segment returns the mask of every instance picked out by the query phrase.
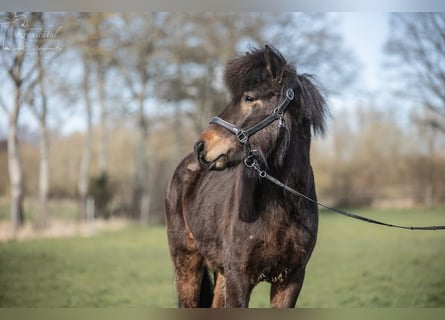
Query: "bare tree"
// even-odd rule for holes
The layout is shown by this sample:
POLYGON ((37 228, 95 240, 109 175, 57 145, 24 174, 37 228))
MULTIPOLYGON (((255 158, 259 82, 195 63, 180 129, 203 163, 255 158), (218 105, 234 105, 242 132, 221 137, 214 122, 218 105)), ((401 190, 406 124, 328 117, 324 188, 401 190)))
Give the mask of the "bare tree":
POLYGON ((78 188, 80 199, 80 215, 81 219, 86 219, 87 214, 86 211, 86 203, 88 195, 89 186, 90 168, 92 153, 93 138, 92 131, 92 104, 90 94, 90 87, 91 83, 90 74, 90 65, 84 56, 83 59, 83 76, 82 91, 85 107, 86 129, 86 134, 80 167, 79 175, 78 188))
POLYGON ((444 170, 443 161, 443 146, 444 136, 442 131, 435 125, 425 125, 425 119, 437 119, 438 117, 431 109, 427 108, 413 110, 412 121, 416 126, 411 132, 413 133, 412 141, 419 146, 407 160, 407 165, 410 169, 410 182, 414 190, 413 199, 423 203, 425 206, 432 207, 439 201, 441 196, 443 197, 443 176, 440 172, 444 170), (440 144, 442 141, 442 147, 440 144))
POLYGON ((2 26, 2 33, 3 37, 0 49, 0 65, 2 69, 0 72, 4 73, 4 79, 9 81, 4 84, 0 106, 7 114, 9 118, 8 125, 8 160, 9 176, 11 192, 11 210, 12 228, 13 236, 16 237, 17 229, 24 223, 23 202, 23 177, 21 165, 21 160, 19 151, 18 128, 19 115, 24 104, 25 92, 31 91, 37 82, 34 81, 36 74, 35 70, 36 64, 35 54, 38 47, 33 28, 40 14, 16 13, 5 13, 0 15, 0 19, 2 26), (12 95, 5 93, 11 89, 12 95))
POLYGON ((149 122, 146 115, 148 98, 154 97, 153 86, 153 80, 156 74, 157 66, 154 56, 158 53, 158 46, 161 41, 163 32, 160 26, 159 15, 154 13, 141 15, 127 14, 121 16, 125 25, 125 33, 122 40, 122 49, 119 54, 119 66, 127 88, 130 92, 132 104, 136 108, 129 108, 134 115, 136 140, 135 147, 135 169, 133 183, 133 196, 132 203, 133 211, 139 218, 144 214, 148 214, 148 205, 150 197, 149 192, 149 151, 147 148, 147 140, 149 128, 149 122))
POLYGON ((37 75, 32 86, 34 90, 28 91, 25 95, 26 101, 38 122, 39 128, 39 152, 40 156, 39 167, 39 208, 35 225, 39 228, 45 228, 48 223, 48 202, 50 190, 49 150, 49 142, 47 121, 48 117, 48 88, 47 74, 50 65, 62 50, 57 41, 56 34, 60 31, 60 27, 50 24, 51 17, 46 14, 38 13, 35 16, 35 26, 34 31, 40 32, 36 42, 36 69, 37 75))
POLYGON ((414 93, 419 102, 432 111, 429 116, 423 119, 423 123, 431 126, 445 132, 445 55, 445 13, 395 13, 390 16, 391 32, 386 45, 386 50, 395 61, 391 66, 401 74, 400 78, 403 84, 403 95, 412 98, 414 93))
POLYGON ((39 85, 39 91, 41 98, 41 109, 39 114, 35 104, 31 104, 33 107, 34 113, 38 119, 39 124, 40 146, 40 158, 39 181, 39 211, 37 221, 38 227, 43 228, 48 224, 48 201, 50 188, 49 183, 49 147, 47 123, 47 113, 48 111, 47 98, 44 81, 45 77, 45 72, 40 51, 39 51, 38 55, 39 85))
POLYGON ((92 30, 88 40, 88 47, 85 49, 89 51, 88 57, 91 61, 93 71, 96 76, 96 96, 99 112, 99 130, 98 157, 99 175, 107 175, 108 169, 108 131, 107 127, 108 123, 108 114, 106 85, 108 73, 116 63, 115 54, 115 50, 119 49, 120 38, 112 21, 117 15, 109 13, 96 13, 88 15, 88 20, 87 22, 92 30))
POLYGON ((86 120, 86 134, 79 174, 78 191, 80 198, 80 215, 85 218, 86 200, 89 193, 90 172, 93 150, 93 119, 95 106, 97 106, 99 117, 99 134, 98 153, 99 175, 105 177, 108 173, 108 157, 107 153, 108 137, 107 120, 108 120, 106 85, 107 75, 114 60, 113 49, 110 44, 111 34, 114 30, 108 21, 115 15, 106 13, 81 13, 73 16, 67 28, 69 32, 71 44, 78 57, 83 70, 83 76, 79 92, 82 92, 83 102, 85 109, 84 116, 86 120))
POLYGON ((317 76, 325 86, 330 94, 338 94, 353 82, 357 75, 358 63, 351 51, 346 46, 338 27, 342 20, 325 13, 310 14, 304 13, 284 13, 278 16, 268 14, 264 17, 270 22, 264 30, 264 34, 267 39, 283 49, 286 55, 292 63, 296 64, 298 72, 310 73, 317 76))
POLYGON ((203 14, 169 14, 165 16, 164 30, 168 35, 166 44, 167 49, 163 60, 168 64, 168 68, 163 68, 162 81, 158 81, 158 97, 176 103, 175 111, 178 118, 182 105, 193 105, 193 108, 187 107, 188 111, 183 113, 193 122, 196 132, 200 132, 207 123, 210 116, 219 112, 227 102, 227 96, 223 86, 222 74, 225 63, 236 54, 242 42, 255 43, 260 42, 260 31, 262 18, 257 15, 207 13, 203 14))
POLYGON ((319 75, 323 83, 330 84, 327 89, 332 93, 337 93, 354 79, 357 64, 351 53, 345 46, 341 36, 334 27, 337 22, 323 14, 314 15, 293 13, 281 14, 262 14, 258 13, 238 14, 171 14, 167 16, 166 30, 170 42, 169 49, 171 65, 165 69, 164 82, 160 82, 158 93, 160 97, 172 101, 188 103, 193 106, 188 108, 190 117, 199 133, 206 124, 211 115, 219 112, 228 100, 222 82, 222 74, 226 61, 237 54, 268 42, 278 47, 289 58, 289 62, 297 64, 299 72, 307 72, 319 75))
POLYGON ((390 17, 390 34, 386 44, 386 51, 389 55, 391 70, 397 75, 401 86, 396 88, 402 100, 406 103, 411 103, 415 109, 411 119, 413 124, 418 127, 418 136, 423 140, 418 146, 426 146, 426 150, 419 150, 406 161, 411 169, 410 175, 412 179, 411 183, 415 191, 413 198, 428 206, 433 205, 440 197, 440 168, 435 145, 440 136, 438 132, 445 133, 445 13, 393 13, 390 17))
POLYGON ((97 45, 100 39, 96 29, 94 21, 96 18, 95 14, 85 13, 80 13, 73 16, 66 24, 66 33, 69 37, 68 39, 70 47, 73 51, 77 61, 73 61, 73 63, 79 62, 80 69, 82 70, 82 76, 79 85, 77 89, 80 94, 79 102, 84 105, 83 115, 86 126, 86 132, 79 169, 79 176, 77 185, 77 189, 79 197, 79 208, 80 206, 79 217, 81 221, 87 218, 86 203, 89 192, 89 187, 90 171, 93 148, 93 101, 94 75, 95 67, 92 56, 94 56, 97 45))

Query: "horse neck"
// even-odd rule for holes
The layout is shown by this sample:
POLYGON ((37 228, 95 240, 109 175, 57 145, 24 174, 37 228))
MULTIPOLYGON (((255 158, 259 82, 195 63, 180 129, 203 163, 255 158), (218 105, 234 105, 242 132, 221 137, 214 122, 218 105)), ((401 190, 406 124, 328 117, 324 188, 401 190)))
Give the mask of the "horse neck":
MULTIPOLYGON (((237 201, 240 213, 240 216, 243 221, 254 221, 262 210, 260 209, 268 207, 268 203, 272 201, 282 207, 288 208, 299 204, 299 199, 296 200, 291 194, 285 192, 280 188, 259 177, 255 171, 241 164, 237 167, 240 173, 235 184, 235 194, 238 194, 237 201), (243 212, 247 215, 242 216, 243 212)), ((276 160, 280 155, 280 145, 275 148, 267 158, 268 164, 268 173, 293 188, 295 188, 301 192, 307 193, 310 183, 310 161, 309 156, 310 132, 303 132, 301 125, 294 133, 290 127, 288 138, 289 143, 284 151, 284 158, 279 165, 276 160)))
POLYGON ((289 135, 286 139, 290 139, 286 149, 281 151, 279 147, 275 150, 275 154, 272 153, 269 158, 270 173, 285 183, 290 183, 305 182, 307 178, 307 173, 310 166, 310 145, 311 141, 310 128, 299 124, 293 124, 289 130, 289 135), (284 152, 285 154, 282 161, 275 161, 281 156, 280 152, 284 152))

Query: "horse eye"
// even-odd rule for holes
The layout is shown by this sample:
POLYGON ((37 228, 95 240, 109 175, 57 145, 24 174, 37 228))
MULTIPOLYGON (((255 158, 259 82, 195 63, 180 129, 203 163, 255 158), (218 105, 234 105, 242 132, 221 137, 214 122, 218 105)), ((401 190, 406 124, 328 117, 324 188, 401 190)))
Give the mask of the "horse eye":
POLYGON ((244 99, 246 103, 247 102, 253 102, 257 99, 255 97, 248 95, 246 95, 244 99))

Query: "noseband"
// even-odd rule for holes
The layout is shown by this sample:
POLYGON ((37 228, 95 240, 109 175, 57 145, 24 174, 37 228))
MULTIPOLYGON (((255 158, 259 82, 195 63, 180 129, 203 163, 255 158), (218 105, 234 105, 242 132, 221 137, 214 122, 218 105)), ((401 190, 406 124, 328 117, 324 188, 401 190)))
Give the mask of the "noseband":
POLYGON ((284 122, 283 117, 287 107, 294 98, 294 92, 291 88, 287 89, 285 98, 281 102, 274 110, 271 114, 259 122, 247 129, 243 130, 237 127, 233 124, 218 117, 212 117, 209 123, 218 125, 224 128, 236 136, 237 140, 243 145, 245 149, 246 155, 244 162, 246 166, 251 167, 254 165, 254 159, 253 159, 255 150, 252 150, 249 141, 250 136, 251 136, 269 125, 276 120, 279 120, 279 126, 282 127, 284 126, 284 122))

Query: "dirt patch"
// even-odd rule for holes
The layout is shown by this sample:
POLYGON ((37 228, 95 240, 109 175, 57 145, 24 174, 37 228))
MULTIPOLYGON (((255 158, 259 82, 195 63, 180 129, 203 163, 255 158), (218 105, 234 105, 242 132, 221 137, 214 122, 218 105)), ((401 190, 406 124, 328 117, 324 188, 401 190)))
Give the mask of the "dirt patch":
MULTIPOLYGON (((26 223, 23 227, 18 230, 15 240, 22 241, 44 238, 52 238, 73 237, 77 236, 88 237, 104 231, 117 231, 122 229, 130 223, 126 219, 115 219, 101 220, 96 220, 90 223, 58 220, 53 220, 49 223, 48 227, 42 230, 37 229, 32 223, 26 223)), ((0 224, 0 242, 3 242, 13 240, 12 229, 10 221, 2 221, 0 224)))

